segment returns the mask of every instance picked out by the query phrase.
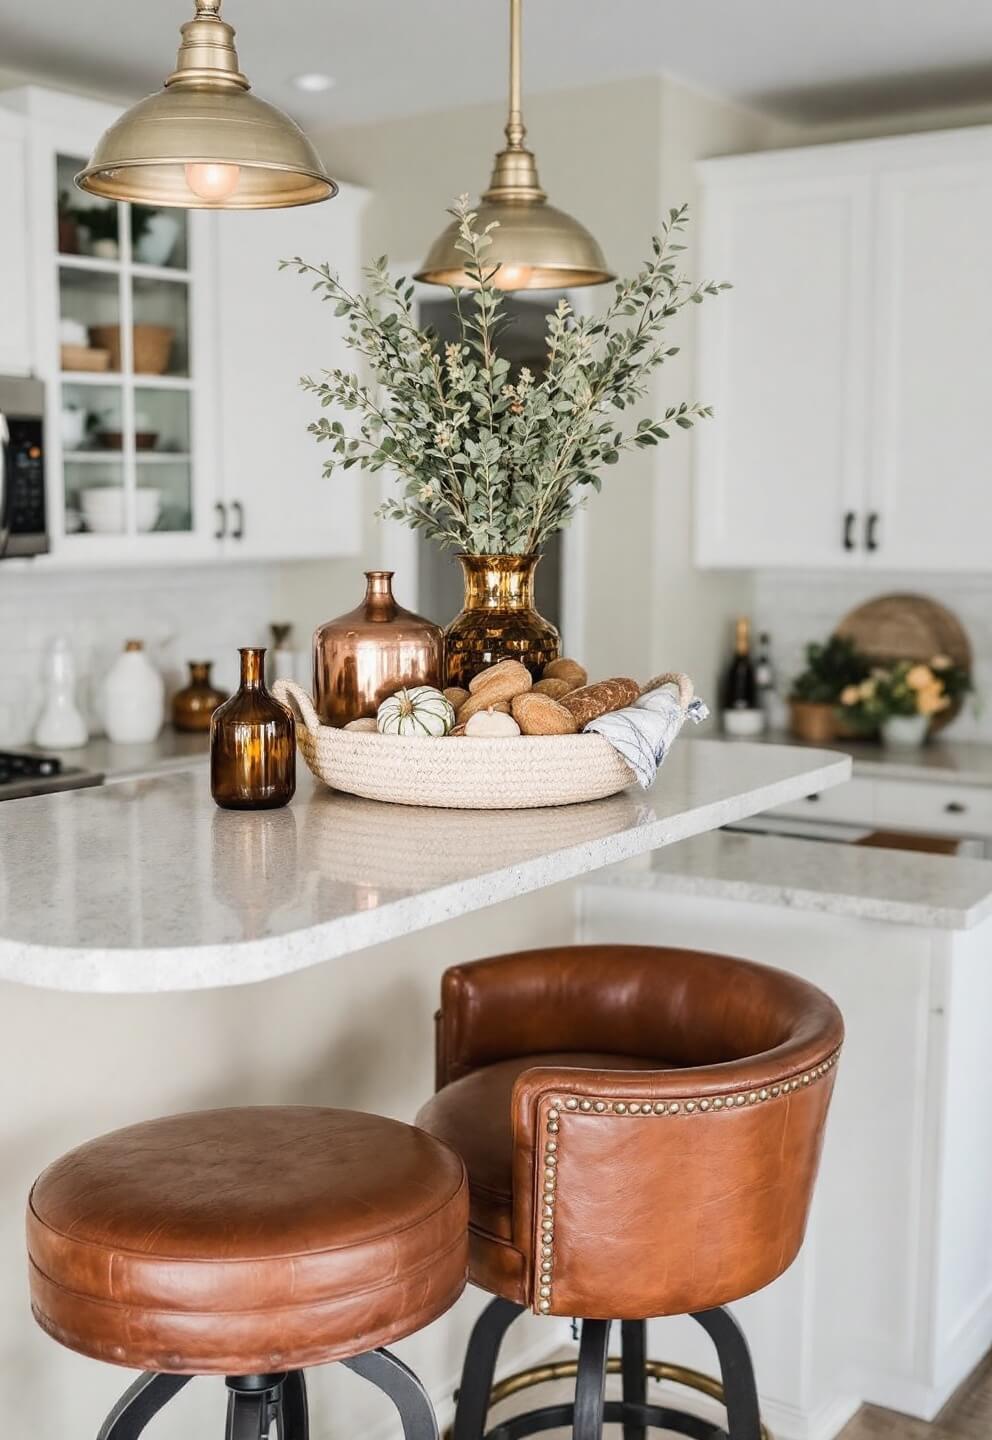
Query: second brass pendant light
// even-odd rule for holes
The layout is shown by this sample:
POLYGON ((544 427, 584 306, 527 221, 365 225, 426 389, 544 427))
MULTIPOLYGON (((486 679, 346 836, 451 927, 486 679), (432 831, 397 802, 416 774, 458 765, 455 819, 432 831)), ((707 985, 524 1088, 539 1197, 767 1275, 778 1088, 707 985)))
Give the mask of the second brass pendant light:
MULTIPOLYGON (((505 131, 507 146, 497 155, 489 188, 481 196, 476 224, 479 230, 496 221, 499 224, 491 233, 492 247, 486 251, 486 262, 499 267, 492 284, 508 291, 570 288, 605 283, 613 278, 596 238, 573 217, 549 205, 539 182, 535 157, 526 147, 521 95, 522 0, 510 0, 510 79, 509 114, 505 131)), ((455 221, 435 240, 416 279, 444 286, 465 286, 470 283, 464 269, 464 256, 457 247, 458 227, 455 221)))

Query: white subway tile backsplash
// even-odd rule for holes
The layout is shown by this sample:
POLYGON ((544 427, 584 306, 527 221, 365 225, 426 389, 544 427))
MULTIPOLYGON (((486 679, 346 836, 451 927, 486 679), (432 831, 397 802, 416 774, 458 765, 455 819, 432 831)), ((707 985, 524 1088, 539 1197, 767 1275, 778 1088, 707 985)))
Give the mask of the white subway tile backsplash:
POLYGON ((102 730, 98 699, 103 677, 128 638, 143 639, 152 661, 163 670, 170 695, 185 679, 188 659, 214 660, 216 680, 225 688, 233 689, 238 675, 237 649, 240 645, 269 643, 268 622, 280 619, 277 602, 278 566, 261 564, 236 566, 64 573, 0 567, 0 746, 27 743, 41 703, 45 652, 58 634, 66 635, 73 649, 79 676, 79 701, 95 734, 102 730))
POLYGON ((992 577, 943 575, 922 577, 915 575, 856 576, 852 574, 759 572, 755 577, 755 629, 770 633, 781 688, 786 694, 788 683, 802 668, 805 643, 826 638, 847 611, 877 595, 900 592, 930 595, 955 613, 969 634, 975 657, 974 677, 978 693, 977 703, 971 702, 954 722, 953 735, 956 739, 992 742, 992 577))

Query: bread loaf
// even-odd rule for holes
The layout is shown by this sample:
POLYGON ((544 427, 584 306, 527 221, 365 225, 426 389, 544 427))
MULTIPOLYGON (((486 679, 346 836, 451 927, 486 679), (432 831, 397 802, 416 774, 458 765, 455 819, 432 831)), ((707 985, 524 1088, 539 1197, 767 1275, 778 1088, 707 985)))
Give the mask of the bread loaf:
POLYGON ((541 679, 565 679, 573 689, 584 686, 588 683, 588 674, 585 668, 575 660, 567 658, 561 658, 546 664, 541 679))
POLYGON ((481 672, 470 681, 469 690, 473 697, 484 693, 490 697, 490 702, 497 700, 510 700, 516 695, 530 689, 532 685, 532 678, 529 670, 519 661, 507 659, 481 672))
POLYGON ((494 710, 504 714, 510 714, 510 699, 492 699, 487 690, 470 696, 457 711, 456 718, 459 725, 464 725, 475 714, 488 709, 494 710))
POLYGON ((577 729, 576 719, 558 701, 547 695, 528 692, 514 698, 511 704, 511 712, 524 735, 561 735, 574 734, 577 729))
POLYGON ((534 684, 532 688, 534 693, 546 695, 557 700, 576 687, 567 680, 560 678, 543 678, 534 684))
POLYGON ((625 677, 617 677, 573 690, 557 702, 572 714, 579 730, 599 716, 632 704, 638 698, 640 688, 637 682, 625 677))

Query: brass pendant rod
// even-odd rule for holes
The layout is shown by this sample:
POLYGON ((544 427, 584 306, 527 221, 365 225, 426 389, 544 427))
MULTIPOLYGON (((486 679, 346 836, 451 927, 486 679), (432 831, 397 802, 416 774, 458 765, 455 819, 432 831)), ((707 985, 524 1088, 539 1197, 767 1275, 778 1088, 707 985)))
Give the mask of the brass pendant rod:
POLYGON ((509 113, 505 132, 509 148, 516 150, 523 149, 526 132, 522 114, 522 85, 521 81, 522 33, 522 0, 510 0, 510 58, 509 113))

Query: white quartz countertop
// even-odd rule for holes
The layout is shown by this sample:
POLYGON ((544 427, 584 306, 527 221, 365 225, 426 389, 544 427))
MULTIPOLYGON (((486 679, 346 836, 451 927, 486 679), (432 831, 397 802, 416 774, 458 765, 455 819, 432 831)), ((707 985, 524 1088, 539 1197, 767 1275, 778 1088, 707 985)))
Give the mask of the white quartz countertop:
POLYGON ((726 744, 759 743, 785 744, 819 750, 826 749, 852 757, 855 776, 941 783, 950 781, 973 786, 992 787, 992 744, 970 741, 958 741, 943 735, 917 749, 887 748, 877 742, 837 740, 825 746, 812 747, 784 732, 772 732, 756 741, 745 742, 726 735, 720 738, 726 744))
POLYGON ((273 812, 224 812, 212 804, 204 768, 0 805, 0 979, 67 991, 144 992, 211 988, 259 981, 322 963, 470 911, 604 867, 843 782, 851 776, 849 759, 809 749, 697 741, 675 747, 650 793, 633 787, 618 796, 587 804, 531 811, 467 812, 392 806, 332 793, 302 774, 293 805, 273 812))
POLYGON ((655 893, 776 905, 901 924, 951 930, 968 930, 992 915, 992 862, 839 843, 723 831, 695 836, 674 849, 653 856, 650 870, 627 870, 590 878, 587 885, 617 887, 655 893))
POLYGON ((167 725, 153 741, 118 745, 105 737, 93 738, 85 746, 68 750, 53 750, 31 746, 25 747, 27 753, 57 756, 67 768, 79 768, 101 774, 110 780, 165 773, 188 768, 209 758, 209 733, 182 733, 167 725))

